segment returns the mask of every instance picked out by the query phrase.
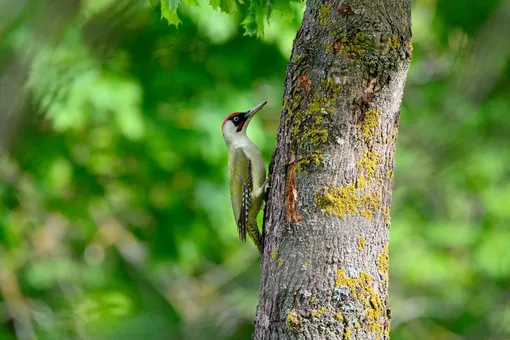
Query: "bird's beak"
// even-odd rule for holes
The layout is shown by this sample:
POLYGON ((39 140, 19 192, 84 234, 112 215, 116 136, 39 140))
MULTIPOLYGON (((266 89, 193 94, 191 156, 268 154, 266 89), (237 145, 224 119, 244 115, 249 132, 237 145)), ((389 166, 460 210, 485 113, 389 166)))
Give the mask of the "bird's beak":
POLYGON ((245 112, 244 115, 247 122, 249 122, 254 115, 264 107, 267 103, 267 101, 264 101, 253 108, 245 112))

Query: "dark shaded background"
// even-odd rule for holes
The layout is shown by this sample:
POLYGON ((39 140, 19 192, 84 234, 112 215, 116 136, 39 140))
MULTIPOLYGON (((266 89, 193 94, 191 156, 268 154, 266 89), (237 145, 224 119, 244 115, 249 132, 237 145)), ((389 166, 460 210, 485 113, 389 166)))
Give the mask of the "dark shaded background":
MULTIPOLYGON (((294 13, 273 11, 263 39, 243 36, 240 14, 225 15, 206 6, 182 6, 178 30, 160 19, 160 11, 145 1, 69 0, 40 1, 20 0, 0 2, 0 245, 0 339, 249 339, 258 299, 259 261, 255 246, 239 243, 230 205, 226 176, 226 150, 219 130, 223 117, 268 99, 269 104, 252 123, 249 134, 261 148, 268 164, 273 150, 282 97, 285 68, 303 7, 293 3, 294 13)), ((391 229, 390 270, 393 339, 502 339, 510 337, 510 67, 510 5, 506 1, 418 0, 413 3, 414 53, 401 112, 391 229)))

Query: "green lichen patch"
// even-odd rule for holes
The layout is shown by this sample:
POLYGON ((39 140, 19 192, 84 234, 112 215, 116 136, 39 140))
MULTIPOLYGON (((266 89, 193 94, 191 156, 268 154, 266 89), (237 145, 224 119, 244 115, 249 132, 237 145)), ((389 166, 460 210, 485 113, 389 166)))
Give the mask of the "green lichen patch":
POLYGON ((349 44, 344 44, 344 51, 347 57, 351 59, 358 58, 364 56, 367 52, 368 48, 368 39, 366 33, 362 32, 358 32, 350 42, 349 44))
POLYGON ((286 124, 288 124, 291 138, 294 142, 296 158, 296 168, 297 172, 304 172, 312 166, 319 166, 322 162, 324 155, 321 147, 327 144, 329 139, 329 135, 326 116, 333 112, 332 104, 327 97, 315 92, 311 88, 310 93, 304 94, 302 88, 298 87, 292 91, 291 100, 284 101, 284 108, 287 112, 286 117, 286 124))
POLYGON ((389 38, 389 46, 393 49, 397 49, 401 47, 401 46, 398 35, 397 34, 393 34, 391 38, 390 40, 389 38))
POLYGON ((381 299, 373 287, 373 281, 369 274, 365 272, 361 272, 358 277, 353 277, 347 276, 344 269, 339 269, 337 272, 337 278, 335 282, 335 287, 345 287, 350 293, 352 299, 361 303, 363 307, 363 315, 367 329, 370 333, 374 333, 381 338, 388 330, 387 322, 385 322, 386 316, 386 310, 381 299))
POLYGON ((336 30, 330 30, 328 34, 329 38, 325 40, 326 52, 341 56, 350 62, 354 62, 361 67, 365 68, 369 74, 376 74, 380 63, 384 63, 381 57, 378 45, 372 33, 364 31, 345 31, 343 27, 336 30))
POLYGON ((325 26, 327 25, 329 21, 329 17, 331 13, 331 6, 327 4, 322 4, 319 11, 319 21, 320 25, 325 26))
MULTIPOLYGON (((335 55, 343 57, 346 62, 355 64, 372 75, 376 75, 383 71, 396 69, 402 61, 401 51, 410 49, 409 45, 406 39, 397 34, 391 32, 383 33, 382 36, 380 31, 365 30, 361 31, 350 25, 336 25, 335 21, 328 20, 330 15, 322 16, 321 13, 328 14, 327 10, 321 10, 319 14, 321 25, 327 28, 328 32, 328 36, 322 42, 324 48, 327 53, 334 53, 335 55)), ((350 13, 350 8, 344 5, 345 13, 350 13)), ((409 55, 412 53, 406 51, 409 55)))
POLYGON ((271 260, 274 261, 277 259, 279 253, 279 249, 277 246, 271 253, 271 260))
POLYGON ((343 88, 342 86, 337 84, 332 76, 328 80, 324 80, 326 79, 321 80, 321 83, 326 92, 333 97, 337 97, 337 96, 341 95, 343 88))
POLYGON ((282 267, 284 262, 282 258, 279 253, 279 247, 276 247, 271 253, 271 262, 275 262, 275 263, 278 269, 282 267))
POLYGON ((374 40, 371 34, 364 32, 349 33, 342 30, 338 32, 331 31, 328 35, 336 40, 333 44, 333 49, 337 54, 341 54, 345 57, 351 60, 354 60, 365 57, 365 55, 369 54, 373 51, 375 51, 375 47, 374 40))
POLYGON ((317 127, 316 129, 312 129, 305 132, 302 136, 303 139, 308 140, 311 145, 316 147, 318 146, 326 143, 328 139, 328 133, 327 129, 323 128, 319 128, 317 127))

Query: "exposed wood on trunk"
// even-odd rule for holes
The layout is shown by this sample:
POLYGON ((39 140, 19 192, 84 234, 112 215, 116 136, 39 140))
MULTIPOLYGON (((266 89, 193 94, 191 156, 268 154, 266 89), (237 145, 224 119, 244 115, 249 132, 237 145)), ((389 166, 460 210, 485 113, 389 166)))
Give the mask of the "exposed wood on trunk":
POLYGON ((287 72, 282 115, 277 138, 277 145, 270 168, 271 181, 264 224, 265 247, 262 262, 262 279, 260 300, 253 339, 388 339, 391 315, 388 303, 388 259, 389 221, 395 150, 400 104, 411 54, 410 0, 380 0, 318 1, 308 0, 302 25, 297 34, 287 72))
POLYGON ((296 168, 294 163, 295 159, 294 155, 291 155, 288 172, 287 186, 286 207, 285 212, 286 210, 286 223, 296 223, 300 222, 302 218, 297 212, 296 208, 297 200, 297 191, 295 182, 296 174, 296 168))

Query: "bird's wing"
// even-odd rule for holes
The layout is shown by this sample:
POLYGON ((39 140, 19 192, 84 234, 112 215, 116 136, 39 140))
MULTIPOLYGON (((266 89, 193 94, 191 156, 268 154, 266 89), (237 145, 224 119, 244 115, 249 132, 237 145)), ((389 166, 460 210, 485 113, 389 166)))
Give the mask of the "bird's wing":
POLYGON ((252 171, 252 167, 250 159, 246 155, 242 148, 235 148, 232 154, 232 168, 233 172, 230 178, 230 191, 234 213, 238 229, 240 239, 244 242, 246 239, 246 232, 251 202, 251 193, 253 185, 252 171))

